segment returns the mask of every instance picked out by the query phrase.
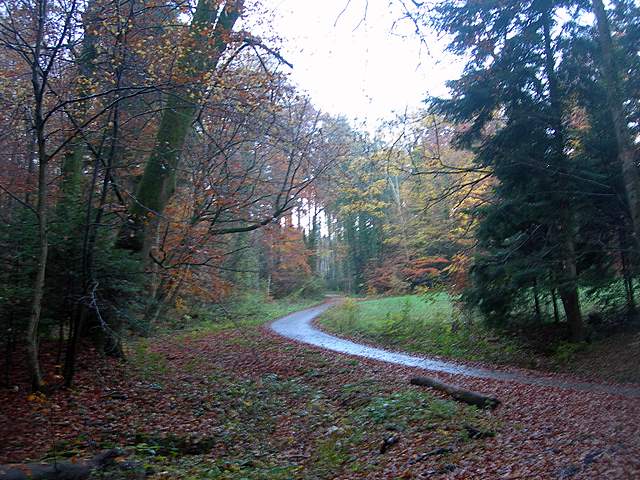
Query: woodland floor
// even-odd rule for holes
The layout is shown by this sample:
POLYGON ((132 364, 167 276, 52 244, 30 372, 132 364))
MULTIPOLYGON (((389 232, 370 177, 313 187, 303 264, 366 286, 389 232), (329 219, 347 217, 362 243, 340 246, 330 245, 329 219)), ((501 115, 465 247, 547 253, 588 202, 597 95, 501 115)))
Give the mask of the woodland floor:
MULTIPOLYGON (((84 352, 75 388, 69 391, 55 390, 44 398, 28 397, 25 380, 14 379, 17 389, 0 390, 0 464, 66 456, 83 458, 108 447, 121 446, 146 469, 149 479, 181 478, 260 479, 452 478, 631 479, 640 476, 640 400, 611 395, 434 374, 443 380, 499 397, 504 403, 492 412, 462 406, 424 388, 408 386, 408 379, 416 370, 339 355, 301 346, 271 334, 264 326, 241 330, 160 337, 135 345, 126 364, 110 360, 90 361, 93 352, 84 352), (394 437, 398 441, 381 454, 383 440, 394 437)), ((44 355, 48 370, 55 373, 53 357, 44 355)))

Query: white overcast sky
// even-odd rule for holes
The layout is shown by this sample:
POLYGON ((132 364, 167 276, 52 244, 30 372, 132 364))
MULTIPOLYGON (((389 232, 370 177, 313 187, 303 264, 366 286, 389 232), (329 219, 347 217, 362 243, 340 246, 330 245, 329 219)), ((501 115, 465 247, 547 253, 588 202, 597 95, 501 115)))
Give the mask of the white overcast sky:
POLYGON ((400 113, 420 107, 422 101, 428 94, 446 95, 444 81, 459 76, 462 67, 453 57, 443 55, 441 43, 432 38, 427 40, 427 46, 421 44, 408 22, 397 24, 401 12, 392 9, 388 0, 264 0, 264 6, 273 12, 273 19, 269 23, 282 40, 282 53, 294 66, 291 78, 304 90, 309 93, 315 104, 322 110, 335 115, 343 115, 357 123, 365 122, 368 129, 374 128, 380 118, 391 118, 394 112, 400 113))

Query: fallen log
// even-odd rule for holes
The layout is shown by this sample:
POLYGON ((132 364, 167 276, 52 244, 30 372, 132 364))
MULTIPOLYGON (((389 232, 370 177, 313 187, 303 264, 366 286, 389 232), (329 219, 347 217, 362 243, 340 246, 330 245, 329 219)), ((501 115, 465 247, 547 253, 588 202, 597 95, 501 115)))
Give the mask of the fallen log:
POLYGON ((115 458, 121 453, 117 450, 109 450, 99 454, 92 459, 87 461, 71 462, 60 462, 53 464, 40 464, 0 465, 0 480, 82 480, 89 479, 93 471, 103 468, 112 463, 115 458))
POLYGON ((463 389, 459 387, 441 382, 429 377, 414 377, 409 380, 412 385, 427 386, 444 392, 448 394, 456 400, 482 408, 490 408, 492 409, 498 406, 501 402, 496 398, 491 396, 487 396, 479 393, 463 389))

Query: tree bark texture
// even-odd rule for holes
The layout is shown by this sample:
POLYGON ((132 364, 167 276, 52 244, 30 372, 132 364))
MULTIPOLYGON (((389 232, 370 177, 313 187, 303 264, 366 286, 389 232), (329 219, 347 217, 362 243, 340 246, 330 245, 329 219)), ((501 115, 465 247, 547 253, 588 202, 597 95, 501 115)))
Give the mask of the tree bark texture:
MULTIPOLYGON (((131 208, 131 215, 120 234, 119 247, 141 252, 143 260, 147 261, 153 242, 153 232, 175 190, 176 173, 185 141, 199 107, 203 88, 196 86, 189 92, 179 92, 169 96, 161 120, 154 147, 149 157, 131 208)), ((209 71, 214 71, 228 44, 232 30, 240 15, 243 5, 243 0, 226 0, 222 6, 215 0, 199 0, 190 29, 195 45, 179 59, 179 68, 186 76, 195 78, 209 71), (209 38, 204 32, 213 27, 213 51, 206 46, 209 38)))
POLYGON ((624 111, 623 95, 619 69, 616 63, 610 27, 603 1, 599 0, 593 0, 592 5, 598 31, 598 39, 600 46, 602 58, 602 71, 606 86, 607 100, 612 119, 616 142, 618 159, 622 172, 623 181, 635 238, 635 248, 638 249, 640 238, 640 176, 636 164, 636 152, 632 141, 624 111))

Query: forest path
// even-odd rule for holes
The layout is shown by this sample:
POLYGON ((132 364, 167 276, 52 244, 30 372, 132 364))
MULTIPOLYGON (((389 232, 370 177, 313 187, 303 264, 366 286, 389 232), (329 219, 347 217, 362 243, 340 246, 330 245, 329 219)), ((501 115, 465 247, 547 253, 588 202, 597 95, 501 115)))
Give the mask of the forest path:
POLYGON ((457 363, 386 350, 358 343, 328 334, 316 328, 312 321, 335 304, 333 300, 321 305, 291 314, 275 321, 270 326, 273 331, 282 336, 303 343, 341 353, 389 363, 432 371, 481 379, 502 381, 542 387, 552 387, 597 393, 604 393, 636 398, 640 398, 640 387, 617 385, 608 385, 579 381, 543 373, 512 370, 501 370, 475 367, 457 363))

